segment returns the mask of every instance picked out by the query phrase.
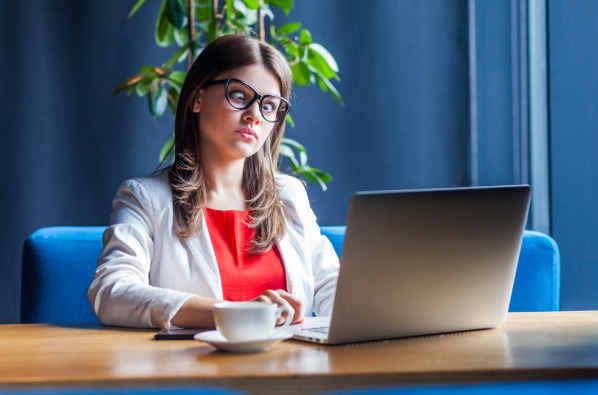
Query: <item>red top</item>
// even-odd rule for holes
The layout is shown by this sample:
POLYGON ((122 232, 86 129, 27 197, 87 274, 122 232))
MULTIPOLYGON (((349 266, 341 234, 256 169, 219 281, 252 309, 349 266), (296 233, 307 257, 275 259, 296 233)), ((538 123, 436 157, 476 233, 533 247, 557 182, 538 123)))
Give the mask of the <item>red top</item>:
POLYGON ((231 301, 245 301, 253 299, 269 289, 277 290, 278 289, 287 290, 285 271, 280 253, 276 245, 263 254, 252 254, 247 251, 249 245, 255 234, 255 230, 247 225, 249 218, 249 211, 217 210, 205 208, 205 215, 207 226, 218 264, 221 280, 224 300, 231 301))

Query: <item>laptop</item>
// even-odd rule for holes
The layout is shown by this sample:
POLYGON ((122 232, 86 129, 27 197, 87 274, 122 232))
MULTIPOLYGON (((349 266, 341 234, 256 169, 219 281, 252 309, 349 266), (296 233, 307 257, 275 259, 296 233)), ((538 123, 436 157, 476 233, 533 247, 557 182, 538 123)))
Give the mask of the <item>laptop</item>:
POLYGON ((330 317, 310 317, 294 329, 294 339, 329 344, 340 344, 500 327, 506 319, 531 197, 531 188, 526 185, 461 188, 426 190, 359 192, 352 197, 349 206, 338 281, 333 309, 330 317))

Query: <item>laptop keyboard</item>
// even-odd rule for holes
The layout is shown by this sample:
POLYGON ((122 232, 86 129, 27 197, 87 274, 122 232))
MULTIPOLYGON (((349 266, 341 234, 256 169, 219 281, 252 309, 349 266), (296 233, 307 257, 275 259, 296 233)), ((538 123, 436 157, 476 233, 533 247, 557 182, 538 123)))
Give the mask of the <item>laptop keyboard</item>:
POLYGON ((329 327, 316 327, 314 328, 305 328, 301 330, 303 330, 312 332, 321 333, 327 334, 329 331, 329 327))

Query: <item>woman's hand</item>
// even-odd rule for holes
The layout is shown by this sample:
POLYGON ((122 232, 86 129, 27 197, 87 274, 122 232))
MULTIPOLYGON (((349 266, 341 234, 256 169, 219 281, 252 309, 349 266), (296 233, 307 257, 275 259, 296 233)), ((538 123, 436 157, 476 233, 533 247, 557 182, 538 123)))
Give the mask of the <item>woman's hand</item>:
MULTIPOLYGON (((274 303, 280 306, 284 304, 289 305, 294 311, 294 315, 292 318, 292 323, 297 323, 303 321, 303 307, 301 301, 287 292, 283 290, 267 290, 259 296, 251 301, 257 301, 269 303, 274 303)), ((287 318, 285 312, 282 317, 278 318, 277 325, 283 324, 287 318)))

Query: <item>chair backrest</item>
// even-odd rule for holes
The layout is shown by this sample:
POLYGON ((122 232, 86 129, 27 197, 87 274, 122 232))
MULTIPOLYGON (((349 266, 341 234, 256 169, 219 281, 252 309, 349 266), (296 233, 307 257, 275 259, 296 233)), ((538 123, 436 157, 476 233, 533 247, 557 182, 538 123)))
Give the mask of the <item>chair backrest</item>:
POLYGON ((57 323, 80 322, 96 322, 97 318, 93 312, 87 298, 87 290, 93 278, 98 258, 102 249, 102 235, 106 227, 50 227, 37 230, 25 240, 22 262, 21 323, 57 323))
POLYGON ((560 289, 561 267, 559 248, 554 239, 542 233, 534 231, 525 231, 522 244, 509 310, 513 312, 534 311, 558 311, 560 307, 560 289))
MULTIPOLYGON (((551 237, 539 232, 525 230, 509 309, 510 312, 532 311, 558 311, 560 304, 560 257, 557 243, 551 237)), ((323 226, 320 231, 329 238, 339 256, 341 255, 345 226, 323 226)))
MULTIPOLYGON (((25 241, 23 253, 21 311, 21 323, 47 323, 92 322, 98 321, 87 300, 87 289, 93 278, 97 260, 102 248, 102 234, 106 227, 52 227, 40 229, 32 233, 25 241)), ((560 295, 560 260, 558 246, 553 239, 541 233, 526 230, 524 237, 509 311, 555 311, 559 309, 560 295)), ((345 232, 345 226, 323 226, 320 231, 330 239, 338 255, 340 256, 345 232)))

